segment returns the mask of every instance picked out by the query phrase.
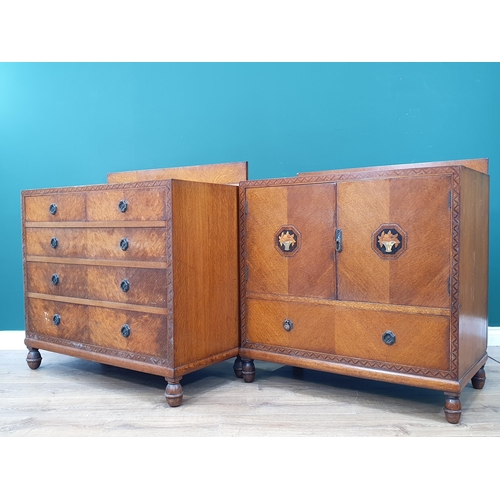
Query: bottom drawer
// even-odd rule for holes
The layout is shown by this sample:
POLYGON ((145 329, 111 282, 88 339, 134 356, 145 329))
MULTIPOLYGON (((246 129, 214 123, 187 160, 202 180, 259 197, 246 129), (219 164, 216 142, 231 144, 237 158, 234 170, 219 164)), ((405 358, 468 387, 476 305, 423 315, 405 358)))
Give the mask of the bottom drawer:
POLYGON ((351 303, 344 305, 340 302, 333 302, 329 305, 282 301, 273 301, 251 299, 247 300, 247 340, 252 343, 281 347, 280 353, 300 356, 300 354, 286 350, 302 350, 334 355, 331 360, 336 362, 335 355, 339 357, 338 361, 343 362, 342 358, 354 358, 408 366, 442 370, 446 371, 450 369, 450 320, 448 316, 368 310, 364 307, 356 307, 351 303))
POLYGON ((27 307, 28 333, 35 333, 85 344, 166 358, 167 354, 167 316, 163 315, 116 310, 112 309, 36 299, 28 299, 27 307))

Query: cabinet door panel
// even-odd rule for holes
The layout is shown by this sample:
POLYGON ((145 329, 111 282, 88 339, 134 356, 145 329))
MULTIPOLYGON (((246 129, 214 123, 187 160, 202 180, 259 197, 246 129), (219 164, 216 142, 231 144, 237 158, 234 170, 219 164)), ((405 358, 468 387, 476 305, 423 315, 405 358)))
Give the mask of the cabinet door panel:
POLYGON ((248 210, 246 217, 246 264, 248 268, 247 292, 262 293, 283 295, 306 296, 335 299, 336 281, 334 265, 335 239, 335 183, 328 184, 251 188, 246 189, 246 198, 248 210))
POLYGON ((451 188, 451 176, 430 176, 426 177, 379 179, 338 184, 338 226, 343 232, 343 249, 338 258, 338 299, 421 306, 449 307, 450 301, 448 282, 450 271, 451 239, 451 210, 449 206, 449 195, 451 188), (384 241, 396 233, 400 234, 395 245, 384 246, 384 241))

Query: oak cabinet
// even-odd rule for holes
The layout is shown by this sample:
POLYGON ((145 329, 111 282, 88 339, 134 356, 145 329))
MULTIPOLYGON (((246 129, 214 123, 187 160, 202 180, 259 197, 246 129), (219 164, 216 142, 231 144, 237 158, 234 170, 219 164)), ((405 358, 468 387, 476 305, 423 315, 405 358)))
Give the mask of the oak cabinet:
POLYGON ((457 423, 460 417, 460 392, 471 379, 475 387, 482 387, 486 361, 489 183, 485 161, 472 164, 450 163, 320 172, 290 178, 240 182, 241 313, 243 374, 246 381, 253 380, 255 359, 440 390, 446 393, 445 414, 450 422, 457 423))
MULTIPOLYGON (((183 395, 180 379, 185 374, 238 355, 239 341, 238 274, 238 186, 216 182, 246 179, 246 163, 239 163, 136 172, 132 173, 139 181, 121 183, 23 191, 23 245, 28 365, 34 369, 40 367, 42 349, 163 376, 168 382, 165 395, 170 406, 180 406, 183 395), (140 180, 147 175, 151 180, 140 180)), ((111 176, 116 181, 132 174, 116 173, 111 176)))

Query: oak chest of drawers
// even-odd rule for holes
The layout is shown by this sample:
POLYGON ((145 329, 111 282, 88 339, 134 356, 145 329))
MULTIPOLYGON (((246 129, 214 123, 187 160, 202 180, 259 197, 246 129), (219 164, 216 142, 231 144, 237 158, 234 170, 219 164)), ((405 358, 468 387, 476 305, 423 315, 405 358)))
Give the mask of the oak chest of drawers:
MULTIPOLYGON (((183 392, 179 382, 184 374, 237 355, 239 344, 238 293, 238 186, 168 179, 55 189, 22 191, 23 241, 26 315, 26 344, 29 349, 28 365, 35 370, 41 363, 39 348, 166 377, 168 383, 165 394, 171 407, 181 404, 183 392)), ((159 171, 146 173, 157 177, 171 173, 159 171)))
POLYGON ((445 416, 449 422, 458 423, 461 413, 460 392, 471 379, 475 388, 482 388, 485 378, 483 367, 486 361, 489 186, 486 160, 320 172, 291 178, 240 182, 241 311, 243 376, 248 383, 255 377, 254 359, 445 391, 445 416))

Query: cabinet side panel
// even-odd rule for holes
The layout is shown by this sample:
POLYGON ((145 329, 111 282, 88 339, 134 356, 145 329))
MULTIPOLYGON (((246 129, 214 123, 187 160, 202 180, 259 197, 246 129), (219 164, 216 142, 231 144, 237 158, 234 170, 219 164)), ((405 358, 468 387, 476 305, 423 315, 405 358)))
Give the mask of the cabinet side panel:
POLYGON ((460 252, 459 275, 460 288, 459 297, 459 377, 463 376, 486 352, 488 319, 488 256, 489 234, 489 176, 462 167, 460 186, 460 252))
POLYGON ((174 296, 174 308, 175 366, 178 367, 239 347, 238 297, 239 288, 238 281, 239 272, 238 263, 238 188, 234 186, 186 182, 174 180, 172 184, 172 217, 174 296))

